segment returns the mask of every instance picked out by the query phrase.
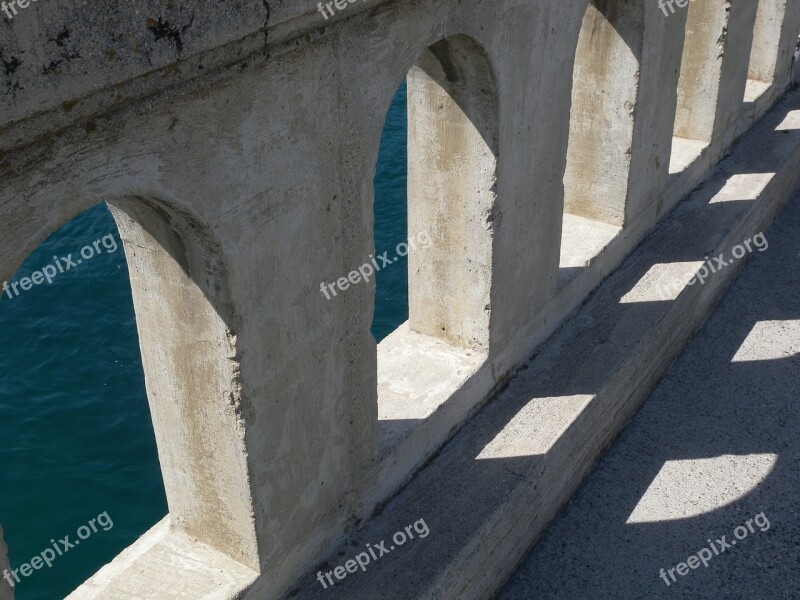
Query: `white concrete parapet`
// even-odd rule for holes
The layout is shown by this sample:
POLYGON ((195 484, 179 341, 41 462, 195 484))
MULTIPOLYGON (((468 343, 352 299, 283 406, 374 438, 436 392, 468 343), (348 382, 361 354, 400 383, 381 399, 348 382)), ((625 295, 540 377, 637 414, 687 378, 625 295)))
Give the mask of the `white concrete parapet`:
MULTIPOLYGON (((367 0, 326 21, 309 0, 271 11, 267 2, 249 2, 219 31, 187 2, 178 2, 171 26, 194 15, 183 45, 167 49, 150 40, 151 68, 132 50, 117 71, 99 64, 97 79, 30 72, 30 86, 3 100, 10 116, 0 123, 0 281, 7 280, 37 245, 72 217, 106 199, 120 228, 129 266, 147 388, 171 514, 70 598, 127 598, 135 577, 149 582, 142 598, 188 597, 193 569, 157 567, 164 564, 196 564, 205 581, 222 582, 212 598, 278 598, 343 536, 398 490, 509 377, 788 88, 800 20, 800 0, 724 3, 701 0, 666 16, 655 2, 532 0, 387 2, 367 0), (329 300, 319 292, 319 283, 345 276, 374 255, 373 180, 384 120, 394 93, 406 76, 409 88, 409 237, 427 230, 434 244, 410 253, 410 320, 378 345, 370 333, 375 297, 374 281, 360 284, 329 300)), ((33 49, 39 35, 30 24, 16 28, 7 48, 33 49)), ((167 17, 156 16, 134 35, 148 36, 167 17)), ((78 28, 86 26, 82 7, 69 7, 78 28)), ((69 35, 74 54, 93 50, 69 35)), ((159 16, 160 2, 142 7, 159 16)))

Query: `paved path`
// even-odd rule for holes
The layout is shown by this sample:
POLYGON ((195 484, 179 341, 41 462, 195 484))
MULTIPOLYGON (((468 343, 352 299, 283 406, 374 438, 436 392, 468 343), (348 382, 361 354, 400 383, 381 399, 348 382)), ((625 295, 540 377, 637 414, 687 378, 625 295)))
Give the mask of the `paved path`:
POLYGON ((769 246, 765 252, 755 252, 745 270, 703 328, 665 375, 661 383, 498 596, 500 600, 579 599, 800 599, 800 196, 796 197, 766 234, 769 246), (700 551, 708 566, 692 558, 696 567, 667 572, 700 551), (732 546, 717 556, 713 551, 727 544, 732 546), (659 575, 662 568, 669 585, 659 575))

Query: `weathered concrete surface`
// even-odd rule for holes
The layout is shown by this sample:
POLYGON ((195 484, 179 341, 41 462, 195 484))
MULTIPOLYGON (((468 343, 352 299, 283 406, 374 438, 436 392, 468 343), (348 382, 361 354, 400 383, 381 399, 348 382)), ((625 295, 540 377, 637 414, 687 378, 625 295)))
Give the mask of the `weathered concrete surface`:
POLYGON ((225 268, 215 251, 219 244, 213 233, 186 216, 137 200, 120 200, 109 204, 126 251, 141 347, 155 349, 142 354, 147 390, 165 485, 168 490, 172 525, 196 538, 214 540, 213 547, 252 569, 258 569, 259 560, 245 445, 245 422, 239 414, 246 409, 239 378, 240 366, 235 335, 230 328, 235 317, 225 310, 231 303, 224 290, 210 282, 226 276, 225 268), (219 402, 198 402, 198 392, 219 402))
POLYGON ((727 30, 730 22, 732 6, 730 2, 720 2, 716 0, 695 0, 686 9, 686 30, 678 92, 678 100, 675 124, 675 137, 710 142, 714 131, 714 124, 717 105, 719 101, 719 88, 724 64, 730 60, 725 50, 727 45, 727 30))
POLYGON ((621 227, 625 220, 627 193, 635 121, 633 117, 639 91, 636 74, 642 66, 645 19, 645 2, 624 2, 598 5, 589 1, 581 26, 575 58, 571 103, 570 139, 564 180, 566 212, 621 227))
MULTIPOLYGON (((260 575, 249 593, 256 597, 275 597, 410 478, 540 345, 753 123, 756 108, 742 109, 740 93, 721 114, 717 139, 683 174, 668 175, 683 36, 683 17, 665 18, 654 2, 613 19, 619 7, 636 8, 632 0, 606 2, 614 53, 632 49, 619 78, 595 65, 619 94, 607 99, 624 126, 612 127, 601 137, 627 157, 615 174, 617 219, 624 206, 625 226, 613 237, 590 241, 600 254, 561 264, 565 176, 572 120, 584 117, 570 110, 576 64, 587 62, 578 49, 588 2, 557 0, 416 0, 356 2, 325 22, 312 0, 288 3, 146 3, 114 12, 112 2, 37 3, 1 27, 4 83, 12 91, 0 115, 0 281, 7 280, 38 243, 82 210, 108 199, 125 234, 148 390, 170 508, 170 530, 143 554, 137 565, 155 565, 189 537, 197 538, 199 556, 239 561, 260 575), (405 380, 379 381, 381 351, 369 331, 374 309, 374 280, 329 301, 319 291, 319 284, 348 274, 373 253, 373 179, 385 114, 401 80, 428 63, 427 100, 416 98, 422 144, 439 125, 456 126, 460 135, 435 140, 441 149, 467 159, 472 171, 443 163, 429 172, 439 188, 432 208, 419 205, 414 214, 436 226, 433 269, 419 269, 411 279, 419 297, 408 330, 449 346, 399 335, 404 358, 423 348, 436 348, 441 387, 429 394, 405 380), (418 402, 404 417, 382 404, 381 391, 399 391, 418 402), (440 290, 470 307, 462 315, 445 301, 423 306, 440 290)), ((727 32, 730 58, 720 76, 721 90, 743 91, 755 13, 744 6, 727 32)), ((789 85, 789 63, 784 64, 757 110, 765 109, 789 85)), ((107 597, 130 585, 105 576, 114 570, 99 573, 107 597)), ((780 39, 781 57, 795 44, 785 19, 780 39)), ((408 375, 425 363, 422 355, 409 362, 408 375)), ((183 576, 156 569, 152 577, 183 576)))
POLYGON ((0 600, 13 600, 13 590, 5 578, 2 578, 5 571, 9 569, 8 548, 4 541, 2 525, 0 528, 0 600))
POLYGON ((766 232, 768 250, 756 253, 704 327, 678 359, 633 420, 497 597, 502 600, 597 598, 640 599, 762 598, 768 600, 796 599, 800 590, 800 499, 800 404, 797 393, 800 385, 800 215, 799 195, 766 232), (677 581, 667 585, 658 572, 674 567, 724 535, 736 545, 682 576, 674 572, 677 581), (733 530, 763 512, 770 521, 767 531, 757 526, 745 538, 737 541, 733 530))
POLYGON ((244 0, 233 4, 208 0, 146 0, 132 5, 109 0, 97 0, 90 4, 82 0, 40 1, 31 3, 10 21, 0 12, 0 90, 0 150, 23 143, 30 137, 37 137, 162 90, 172 90, 185 81, 214 72, 216 77, 227 77, 229 65, 246 57, 258 61, 282 52, 281 45, 291 40, 290 48, 313 41, 332 23, 375 8, 386 0, 360 0, 328 22, 319 14, 316 0, 244 0))
POLYGON ((781 35, 775 35, 776 30, 780 32, 787 8, 787 0, 759 0, 757 10, 755 25, 753 29, 753 42, 750 55, 748 79, 760 82, 771 83, 775 75, 779 55, 781 51, 781 35))
POLYGON ((109 565, 82 585, 80 589, 67 596, 67 600, 104 600, 110 597, 141 600, 222 600, 239 597, 239 593, 258 577, 258 573, 253 570, 184 534, 170 531, 170 518, 167 517, 151 529, 135 544, 124 551, 109 565), (109 585, 113 585, 113 596, 109 595, 109 585), (172 585, 165 587, 165 583, 170 581, 172 585))
POLYGON ((498 152, 497 83, 487 56, 481 47, 466 36, 456 36, 450 40, 439 42, 424 52, 408 76, 408 238, 414 240, 419 233, 434 232, 432 246, 409 254, 409 325, 412 330, 468 348, 487 352, 489 345, 489 323, 491 312, 491 281, 498 152))
POLYGON ((745 261, 741 260, 702 283, 688 283, 708 256, 726 253, 767 226, 800 184, 800 92, 796 92, 746 137, 709 180, 658 226, 653 234, 513 379, 508 389, 467 424, 420 474, 372 520, 301 581, 290 597, 305 599, 374 599, 376 589, 384 596, 397 599, 490 598, 591 467, 601 450, 608 446, 736 276, 745 261), (316 578, 384 539, 390 554, 325 589, 316 578), (423 517, 431 535, 391 550, 394 533, 423 517))

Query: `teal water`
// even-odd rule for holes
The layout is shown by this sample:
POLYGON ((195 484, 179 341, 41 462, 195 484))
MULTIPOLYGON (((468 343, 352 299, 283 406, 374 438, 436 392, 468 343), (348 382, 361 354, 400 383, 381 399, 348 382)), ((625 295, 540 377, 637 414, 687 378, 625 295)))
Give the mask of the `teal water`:
MULTIPOLYGON (((394 257, 397 245, 407 241, 407 108, 406 87, 405 82, 395 95, 384 125, 374 183, 375 191, 375 246, 378 256, 387 250, 394 257)), ((407 257, 398 257, 398 261, 389 267, 377 273, 376 303, 372 329, 373 336, 380 341, 408 319, 408 270, 407 257)))
POLYGON ((106 511, 115 525, 107 532, 100 530, 54 561, 52 568, 41 568, 22 580, 16 587, 16 600, 52 600, 66 595, 166 514, 167 510, 145 390, 127 268, 114 221, 104 204, 81 214, 48 239, 28 259, 12 282, 54 262, 53 257, 74 256, 87 244, 113 233, 118 250, 109 253, 101 244, 102 253, 56 277, 51 284, 39 285, 11 299, 5 294, 0 305, 0 516, 14 569, 67 536, 75 540, 77 529, 106 511))
MULTIPOLYGON (((96 532, 82 528, 84 539, 51 562, 53 567, 41 566, 15 586, 16 600, 51 600, 64 597, 166 515, 167 508, 145 388, 127 268, 116 226, 104 203, 74 218, 31 254, 12 281, 18 287, 0 298, 0 516, 14 569, 55 545, 63 552, 60 540, 69 535, 68 544, 79 540, 78 529, 105 513, 94 525, 96 532), (68 254, 78 265, 27 291, 20 289, 22 279, 50 264, 52 273, 68 254), (80 250, 100 240, 88 260, 80 259, 80 250)), ((394 252, 398 243, 406 241, 406 102, 404 85, 395 97, 387 117, 375 179, 375 233, 377 253, 394 252)), ((379 341, 407 319, 407 261, 403 259, 378 273, 373 333, 379 341)))

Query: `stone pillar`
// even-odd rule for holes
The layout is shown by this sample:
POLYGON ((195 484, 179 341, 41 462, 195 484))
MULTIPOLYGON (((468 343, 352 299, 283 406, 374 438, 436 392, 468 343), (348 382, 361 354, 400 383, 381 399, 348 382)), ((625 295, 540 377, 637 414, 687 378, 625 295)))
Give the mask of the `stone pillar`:
POLYGON ((775 68, 775 83, 782 91, 784 86, 791 85, 793 81, 800 83, 800 71, 797 70, 795 56, 799 41, 800 29, 800 0, 786 0, 783 12, 783 18, 780 24, 780 37, 777 60, 775 68))
POLYGON ((727 29, 730 16, 730 7, 716 0, 697 0, 689 5, 681 63, 677 105, 674 128, 674 135, 681 138, 710 142, 713 132, 717 107, 719 100, 722 67, 726 61, 727 29))
POLYGON ((235 318, 229 309, 231 303, 225 283, 226 268, 218 255, 212 232, 202 222, 165 206, 132 199, 109 203, 126 250, 147 390, 173 528, 179 529, 253 569, 259 565, 244 434, 246 401, 242 396, 235 334, 231 332, 235 318))
POLYGON ((564 179, 565 193, 565 212, 618 226, 624 223, 633 138, 638 76, 642 51, 644 29, 643 6, 637 3, 615 0, 607 4, 590 3, 584 16, 577 45, 574 68, 569 141, 566 170, 564 179))
POLYGON ((3 576, 4 572, 10 568, 8 558, 8 549, 4 542, 2 525, 0 528, 0 600, 13 600, 13 589, 3 576))
POLYGON ((660 200, 667 180, 672 149, 676 99, 683 46, 683 35, 687 15, 685 9, 666 17, 656 2, 649 2, 645 4, 643 29, 646 33, 641 50, 640 67, 638 72, 636 105, 632 110, 633 126, 629 175, 625 209, 625 225, 635 222, 647 210, 660 200))
POLYGON ((718 74, 717 103, 712 138, 712 142, 719 149, 727 148, 739 134, 735 124, 741 114, 749 70, 749 57, 752 46, 757 4, 756 2, 726 2, 724 6, 726 18, 719 44, 718 61, 720 65, 718 74))
POLYGON ((424 233, 432 239, 429 247, 411 251, 409 258, 409 304, 411 328, 420 333, 443 339, 466 348, 487 349, 489 344, 489 317, 492 259, 492 216, 497 175, 497 96, 487 57, 477 44, 463 35, 435 43, 408 74, 409 146, 408 192, 409 240, 418 240, 424 233))
POLYGON ((769 83, 773 82, 776 73, 777 61, 781 43, 780 33, 787 5, 786 0, 759 0, 753 32, 753 41, 749 64, 748 79, 769 83))

